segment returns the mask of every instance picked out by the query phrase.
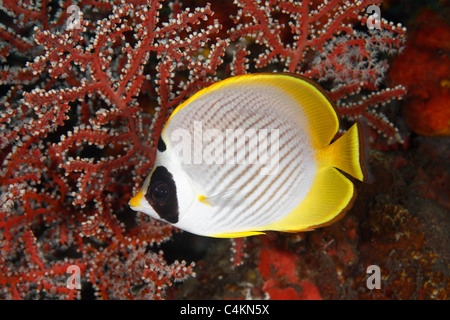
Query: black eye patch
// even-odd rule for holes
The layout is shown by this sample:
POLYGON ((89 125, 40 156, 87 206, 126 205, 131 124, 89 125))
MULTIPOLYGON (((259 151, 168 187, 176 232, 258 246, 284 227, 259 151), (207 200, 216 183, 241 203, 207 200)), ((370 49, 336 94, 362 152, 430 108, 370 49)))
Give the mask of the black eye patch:
POLYGON ((176 186, 171 173, 163 166, 159 166, 154 171, 151 178, 149 187, 145 195, 147 201, 161 218, 171 223, 177 223, 179 218, 179 213, 177 197, 176 186))
POLYGON ((161 136, 160 137, 158 141, 157 147, 158 151, 163 152, 166 150, 166 145, 161 136))

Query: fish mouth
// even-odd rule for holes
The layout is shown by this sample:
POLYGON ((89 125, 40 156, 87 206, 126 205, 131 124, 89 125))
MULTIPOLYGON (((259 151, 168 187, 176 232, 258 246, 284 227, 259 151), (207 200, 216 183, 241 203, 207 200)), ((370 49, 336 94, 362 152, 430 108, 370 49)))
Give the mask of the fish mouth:
POLYGON ((132 197, 128 203, 133 209, 136 208, 140 208, 141 201, 144 196, 144 194, 142 190, 141 190, 133 197, 132 197))

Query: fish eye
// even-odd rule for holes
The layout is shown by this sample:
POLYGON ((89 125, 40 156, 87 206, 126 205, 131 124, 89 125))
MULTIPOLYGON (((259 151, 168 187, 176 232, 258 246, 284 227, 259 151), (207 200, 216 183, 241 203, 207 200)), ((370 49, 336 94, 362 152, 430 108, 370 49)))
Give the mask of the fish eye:
POLYGON ((161 219, 165 220, 173 224, 178 222, 179 214, 178 208, 177 191, 176 185, 172 175, 164 166, 157 166, 154 170, 151 176, 150 185, 145 194, 145 198, 161 219))
POLYGON ((151 194, 152 195, 152 199, 158 202, 164 201, 168 198, 170 191, 168 184, 164 183, 160 183, 156 185, 151 194))

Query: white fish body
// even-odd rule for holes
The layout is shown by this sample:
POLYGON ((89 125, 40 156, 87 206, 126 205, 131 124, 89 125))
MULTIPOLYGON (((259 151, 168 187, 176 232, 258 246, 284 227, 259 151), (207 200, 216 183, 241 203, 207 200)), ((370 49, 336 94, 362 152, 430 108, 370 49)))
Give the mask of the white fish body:
POLYGON ((346 135, 330 145, 339 125, 337 116, 331 103, 317 86, 304 78, 281 74, 258 74, 235 77, 225 80, 200 91, 175 110, 163 129, 154 167, 141 190, 130 202, 132 208, 171 223, 175 226, 195 234, 218 237, 234 237, 258 234, 266 230, 293 231, 305 230, 327 223, 348 207, 355 194, 352 182, 333 167, 337 167, 361 180, 364 176, 359 150, 360 146, 357 126, 352 127, 346 135), (160 193, 165 195, 162 202, 157 200, 160 193))

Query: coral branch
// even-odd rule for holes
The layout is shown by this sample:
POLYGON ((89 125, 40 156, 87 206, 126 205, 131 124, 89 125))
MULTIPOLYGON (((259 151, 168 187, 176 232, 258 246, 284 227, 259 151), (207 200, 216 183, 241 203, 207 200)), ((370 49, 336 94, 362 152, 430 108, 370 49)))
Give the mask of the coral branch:
MULTIPOLYGON (((158 136, 173 109, 203 87, 230 76, 254 72, 287 71, 304 75, 322 83, 345 118, 349 120, 364 118, 389 142, 401 141, 397 129, 379 110, 389 101, 402 98, 404 87, 383 88, 383 78, 388 65, 385 56, 400 51, 405 29, 382 20, 382 30, 369 31, 355 25, 367 23, 366 7, 382 1, 317 1, 247 0, 225 1, 223 5, 233 17, 223 15, 217 3, 190 9, 181 2, 168 3, 162 0, 80 0, 75 3, 80 8, 79 27, 69 23, 68 3, 43 0, 33 4, 29 1, 3 1, 0 8, 5 19, 0 25, 0 84, 2 88, 0 99, 0 216, 0 298, 80 298, 94 294, 100 298, 164 298, 165 289, 193 274, 193 266, 183 262, 167 263, 157 246, 171 237, 174 228, 130 211, 127 202, 153 166, 158 136), (67 269, 72 264, 81 268, 82 291, 66 287, 67 269)), ((246 248, 243 241, 236 240, 233 247, 236 255, 235 266, 242 262, 246 248)))

